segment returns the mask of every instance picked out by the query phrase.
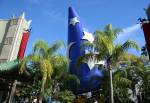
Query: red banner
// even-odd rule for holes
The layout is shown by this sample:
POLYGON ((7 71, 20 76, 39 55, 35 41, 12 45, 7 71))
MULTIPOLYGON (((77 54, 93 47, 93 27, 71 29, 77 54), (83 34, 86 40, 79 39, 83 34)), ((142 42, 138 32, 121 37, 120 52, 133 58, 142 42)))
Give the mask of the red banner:
POLYGON ((145 38, 147 50, 149 55, 149 60, 150 58, 150 22, 148 23, 144 23, 142 24, 145 38))
POLYGON ((26 48, 29 36, 29 32, 27 31, 26 30, 23 34, 22 40, 20 46, 20 48, 18 54, 19 59, 21 59, 25 56, 24 55, 26 48))

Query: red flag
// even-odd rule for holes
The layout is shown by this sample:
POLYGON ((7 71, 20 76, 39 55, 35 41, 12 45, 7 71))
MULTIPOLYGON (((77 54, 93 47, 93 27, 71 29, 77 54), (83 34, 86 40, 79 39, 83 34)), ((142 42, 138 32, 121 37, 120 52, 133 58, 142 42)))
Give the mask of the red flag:
POLYGON ((146 23, 144 23, 142 24, 145 38, 147 50, 149 55, 149 60, 150 58, 150 22, 146 23))
POLYGON ((22 59, 24 57, 25 49, 26 51, 26 46, 28 41, 29 35, 29 31, 25 31, 23 34, 22 40, 20 46, 20 48, 18 54, 19 59, 22 59))

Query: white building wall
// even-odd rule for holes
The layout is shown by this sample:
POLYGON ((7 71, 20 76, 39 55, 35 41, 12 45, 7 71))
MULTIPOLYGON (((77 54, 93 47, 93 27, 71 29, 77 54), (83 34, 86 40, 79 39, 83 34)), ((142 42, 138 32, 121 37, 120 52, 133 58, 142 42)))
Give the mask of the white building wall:
POLYGON ((0 20, 0 43, 2 43, 3 38, 7 27, 8 21, 9 20, 0 20))
POLYGON ((28 29, 30 24, 25 20, 24 15, 23 13, 19 18, 15 18, 5 21, 7 20, 3 21, 5 20, 0 20, 0 44, 1 42, 2 46, 0 46, 0 63, 1 63, 13 60, 17 58, 20 47, 21 42, 23 34, 24 31, 28 29))
POLYGON ((16 59, 18 55, 18 52, 20 48, 20 45, 22 38, 24 30, 26 30, 30 27, 29 26, 27 22, 24 18, 20 18, 19 20, 19 24, 16 32, 14 43, 12 46, 13 46, 12 49, 11 54, 9 59, 10 61, 16 59))

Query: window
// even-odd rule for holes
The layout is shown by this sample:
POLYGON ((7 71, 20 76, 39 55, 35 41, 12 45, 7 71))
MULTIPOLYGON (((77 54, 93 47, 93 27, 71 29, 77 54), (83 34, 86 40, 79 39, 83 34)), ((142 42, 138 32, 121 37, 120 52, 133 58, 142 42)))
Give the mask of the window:
POLYGON ((17 25, 18 23, 18 19, 12 19, 11 22, 10 26, 11 25, 17 25))
POLYGON ((5 40, 4 44, 7 45, 11 45, 13 40, 13 37, 7 37, 5 40))

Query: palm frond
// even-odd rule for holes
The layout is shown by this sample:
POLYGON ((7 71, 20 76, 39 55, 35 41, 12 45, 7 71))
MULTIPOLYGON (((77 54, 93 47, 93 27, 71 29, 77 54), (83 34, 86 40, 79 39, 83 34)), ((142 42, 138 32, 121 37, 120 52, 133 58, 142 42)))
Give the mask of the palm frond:
POLYGON ((36 54, 43 56, 45 56, 49 47, 47 42, 46 42, 42 40, 37 40, 34 45, 33 48, 33 53, 36 54))
POLYGON ((63 75, 66 75, 64 73, 68 72, 68 59, 65 57, 61 55, 57 55, 59 56, 54 56, 51 61, 51 62, 53 66, 53 72, 54 70, 52 77, 57 78, 58 78, 63 75))
POLYGON ((126 88, 131 86, 132 81, 124 77, 116 76, 113 78, 113 82, 114 86, 119 87, 126 87, 126 88))
POLYGON ((114 29, 113 31, 116 37, 118 37, 116 36, 120 34, 124 31, 122 29, 116 28, 118 29, 114 29))
POLYGON ((95 36, 94 45, 95 43, 95 47, 100 53, 101 50, 105 50, 105 53, 111 54, 112 53, 113 43, 111 39, 112 38, 110 38, 103 32, 99 31, 95 32, 97 33, 95 36))
POLYGON ((128 78, 128 74, 126 69, 125 68, 123 69, 116 69, 118 70, 114 72, 113 75, 113 82, 115 87, 121 87, 124 88, 122 87, 129 88, 131 85, 132 81, 129 79, 128 78))
POLYGON ((82 42, 80 46, 81 50, 85 50, 86 49, 90 51, 92 51, 94 47, 94 44, 88 41, 84 41, 83 44, 82 42))
POLYGON ((78 69, 80 67, 81 63, 87 63, 89 59, 93 59, 93 58, 95 54, 93 53, 88 53, 83 55, 78 58, 76 64, 78 69))
POLYGON ((128 51, 127 50, 132 48, 137 50, 138 52, 140 49, 138 45, 135 41, 129 40, 128 40, 124 43, 123 43, 122 47, 124 51, 128 51))
POLYGON ((113 43, 114 39, 115 41, 115 37, 116 39, 117 37, 122 31, 123 30, 119 28, 113 29, 112 24, 107 24, 104 29, 104 31, 105 35, 109 37, 113 43))
POLYGON ((112 56, 114 61, 122 60, 120 59, 123 58, 121 59, 125 58, 123 59, 127 58, 128 61, 129 59, 129 53, 128 55, 127 51, 132 48, 137 50, 138 52, 139 48, 139 47, 135 41, 127 40, 126 42, 121 45, 119 44, 117 44, 114 46, 112 56))
POLYGON ((57 52, 58 49, 63 46, 64 48, 65 46, 65 45, 63 41, 58 41, 56 42, 49 47, 48 51, 49 55, 52 55, 57 52))
POLYGON ((113 73, 114 77, 117 76, 118 78, 118 76, 122 77, 120 76, 127 78, 128 74, 127 75, 127 70, 123 68, 124 69, 116 69, 118 70, 113 73))
POLYGON ((112 55, 111 55, 113 60, 116 61, 120 58, 120 56, 124 55, 124 51, 121 45, 115 45, 113 49, 113 51, 112 55))
POLYGON ((32 54, 28 55, 28 57, 26 58, 26 62, 27 61, 39 62, 41 59, 39 55, 32 54))

